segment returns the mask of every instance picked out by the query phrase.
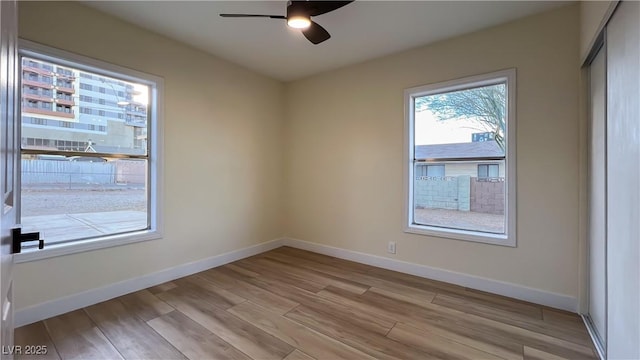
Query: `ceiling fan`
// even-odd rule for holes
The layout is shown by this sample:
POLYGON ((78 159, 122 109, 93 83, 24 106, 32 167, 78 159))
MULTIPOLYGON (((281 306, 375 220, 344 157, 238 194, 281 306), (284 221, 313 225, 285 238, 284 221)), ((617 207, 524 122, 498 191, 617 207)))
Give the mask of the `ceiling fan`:
POLYGON ((354 1, 309 1, 288 1, 287 6, 286 16, 278 15, 244 14, 220 14, 221 17, 238 18, 260 18, 283 19, 287 20, 287 25, 293 28, 301 29, 303 34, 308 40, 314 44, 318 44, 327 40, 331 37, 327 30, 315 22, 310 19, 312 17, 324 14, 333 11, 354 1))

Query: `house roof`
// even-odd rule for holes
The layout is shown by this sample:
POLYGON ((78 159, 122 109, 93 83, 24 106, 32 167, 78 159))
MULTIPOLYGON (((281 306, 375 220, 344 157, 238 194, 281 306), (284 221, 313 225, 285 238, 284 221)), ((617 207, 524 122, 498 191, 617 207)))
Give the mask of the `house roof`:
POLYGON ((476 142, 428 145, 415 145, 415 159, 423 159, 454 158, 459 159, 485 157, 500 157, 504 156, 504 152, 495 141, 487 141, 483 142, 476 142))

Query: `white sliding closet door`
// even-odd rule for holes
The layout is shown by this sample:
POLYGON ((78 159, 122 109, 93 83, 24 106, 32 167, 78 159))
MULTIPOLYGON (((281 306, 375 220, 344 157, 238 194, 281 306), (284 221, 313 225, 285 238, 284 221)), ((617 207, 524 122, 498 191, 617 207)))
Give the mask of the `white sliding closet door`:
POLYGON ((607 354, 609 359, 640 359, 640 1, 623 1, 618 6, 607 26, 607 201, 607 354))
POLYGON ((590 138, 590 154, 589 225, 589 315, 599 341, 604 351, 606 347, 606 60, 606 51, 603 47, 596 56, 590 66, 590 110, 591 115, 590 138))

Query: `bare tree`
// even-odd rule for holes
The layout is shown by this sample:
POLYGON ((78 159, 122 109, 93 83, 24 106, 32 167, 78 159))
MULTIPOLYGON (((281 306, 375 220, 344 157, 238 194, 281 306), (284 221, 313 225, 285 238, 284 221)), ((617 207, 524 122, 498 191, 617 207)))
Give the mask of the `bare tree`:
POLYGON ((439 94, 425 96, 416 98, 415 103, 416 111, 423 111, 428 109, 438 117, 438 120, 443 121, 454 119, 468 119, 474 121, 480 126, 482 131, 493 132, 495 140, 502 150, 505 151, 506 109, 506 89, 505 84, 497 84, 495 85, 485 86, 439 94))

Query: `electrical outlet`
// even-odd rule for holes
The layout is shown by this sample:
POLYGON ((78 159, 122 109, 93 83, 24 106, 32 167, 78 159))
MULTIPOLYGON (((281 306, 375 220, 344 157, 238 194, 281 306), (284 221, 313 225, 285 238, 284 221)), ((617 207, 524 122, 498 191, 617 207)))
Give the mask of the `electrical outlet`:
POLYGON ((390 241, 388 244, 387 251, 392 254, 396 254, 396 242, 390 241))

